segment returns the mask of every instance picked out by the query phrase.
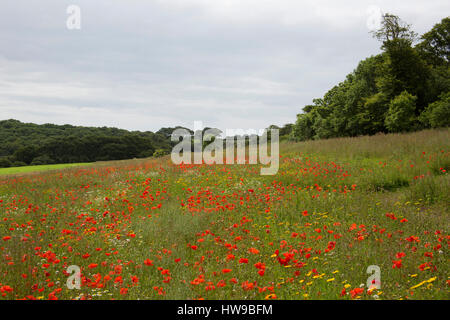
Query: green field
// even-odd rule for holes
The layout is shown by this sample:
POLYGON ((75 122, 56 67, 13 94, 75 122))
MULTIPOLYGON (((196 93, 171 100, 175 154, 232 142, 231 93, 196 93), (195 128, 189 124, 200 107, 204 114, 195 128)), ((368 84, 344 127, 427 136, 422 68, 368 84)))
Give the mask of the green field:
POLYGON ((280 144, 280 169, 274 176, 261 176, 258 165, 174 165, 169 157, 111 162, 20 176, 0 176, 0 299, 320 299, 449 299, 449 251, 450 129, 441 129, 405 134, 392 134, 280 144), (79 289, 70 289, 66 284, 73 272, 69 266, 77 266, 81 272, 79 289), (372 268, 379 268, 379 282, 369 282, 372 268))
POLYGON ((44 165, 28 166, 18 167, 0 168, 0 175, 17 175, 27 173, 39 172, 52 170, 56 170, 73 167, 83 166, 90 165, 90 163, 71 163, 67 164, 44 165))

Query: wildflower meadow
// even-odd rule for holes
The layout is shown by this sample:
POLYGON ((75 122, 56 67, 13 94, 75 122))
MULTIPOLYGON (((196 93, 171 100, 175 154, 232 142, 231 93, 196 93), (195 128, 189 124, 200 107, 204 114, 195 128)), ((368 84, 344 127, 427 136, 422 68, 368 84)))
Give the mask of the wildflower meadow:
POLYGON ((260 175, 260 165, 173 164, 169 157, 109 162, 35 173, 0 175, 0 299, 295 299, 448 299, 450 283, 448 257, 449 239, 449 128, 405 134, 376 135, 371 137, 344 138, 298 143, 280 144, 280 168, 276 175, 260 175), (370 266, 380 271, 375 280, 370 281, 370 266), (77 287, 75 271, 79 269, 79 282, 77 287))

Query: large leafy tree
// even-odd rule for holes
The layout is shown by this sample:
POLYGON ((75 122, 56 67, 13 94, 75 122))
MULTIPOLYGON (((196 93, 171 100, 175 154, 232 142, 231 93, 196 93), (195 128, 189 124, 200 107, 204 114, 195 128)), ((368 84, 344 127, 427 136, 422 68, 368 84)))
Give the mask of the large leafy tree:
POLYGON ((415 106, 417 98, 406 91, 404 91, 392 100, 389 106, 389 109, 386 115, 385 123, 390 132, 401 132, 412 131, 416 123, 417 119, 414 114, 415 106))
POLYGON ((373 36, 383 43, 381 47, 384 51, 384 61, 382 74, 378 79, 380 91, 391 100, 405 90, 416 96, 418 108, 414 112, 418 113, 426 107, 430 100, 428 92, 430 81, 431 73, 425 62, 418 53, 412 46, 413 42, 417 39, 417 34, 411 29, 411 25, 408 24, 395 15, 386 12, 383 17, 380 29, 372 32, 373 36))
MULTIPOLYGON (((450 18, 446 16, 441 22, 437 24, 428 32, 424 34, 421 38, 422 41, 416 46, 416 49, 419 54, 430 67, 430 72, 429 83, 427 93, 427 102, 431 103, 432 102, 441 99, 442 101, 442 96, 448 94, 450 90, 450 18)), ((440 121, 434 122, 435 126, 439 123, 444 123, 440 121)), ((429 114, 431 109, 426 112, 429 114)))
POLYGON ((450 92, 441 95, 439 100, 435 101, 428 106, 421 115, 421 121, 427 125, 434 128, 441 127, 446 127, 450 126, 450 92))
POLYGON ((446 16, 441 22, 437 24, 428 32, 423 35, 420 39, 422 40, 416 47, 419 52, 426 61, 430 64, 434 66, 447 65, 447 67, 450 62, 450 18, 446 16))
POLYGON ((431 70, 420 57, 416 50, 412 48, 410 42, 405 39, 396 39, 384 43, 385 53, 385 60, 383 65, 382 75, 378 78, 379 90, 391 99, 398 95, 405 90, 418 97, 417 106, 418 106, 417 113, 424 109, 430 101, 429 93, 431 70))

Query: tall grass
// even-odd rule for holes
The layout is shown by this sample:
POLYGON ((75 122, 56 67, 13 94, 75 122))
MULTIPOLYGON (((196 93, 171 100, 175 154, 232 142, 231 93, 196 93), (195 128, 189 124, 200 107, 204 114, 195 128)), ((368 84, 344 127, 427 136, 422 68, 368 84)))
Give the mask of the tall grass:
MULTIPOLYGON (((290 143, 282 142, 279 172, 273 176, 260 176, 258 165, 173 165, 169 157, 99 163, 53 171, 13 176, 0 176, 0 299, 37 298, 42 300, 55 296, 64 299, 84 298, 93 299, 265 299, 351 299, 350 291, 365 283, 368 265, 378 265, 382 271, 382 289, 374 292, 381 299, 448 299, 448 270, 449 188, 450 129, 441 129, 413 133, 290 143), (83 268, 83 285, 80 291, 67 290, 64 272, 69 265, 77 265, 83 268), (295 253, 293 260, 284 265, 279 262, 277 254, 295 253), (257 274, 257 263, 265 263, 264 275, 257 274), (393 268, 393 261, 399 260, 402 266, 393 268), (146 259, 152 260, 153 266, 143 264, 146 259), (410 287, 428 280, 415 290, 410 287), (248 263, 238 263, 242 257, 248 259, 248 263), (255 288, 247 287, 250 283, 257 283, 255 288), (13 291, 4 289, 7 284, 13 291), (140 280, 132 283, 132 277, 140 280)), ((364 292, 352 298, 371 299, 375 296, 364 292)))

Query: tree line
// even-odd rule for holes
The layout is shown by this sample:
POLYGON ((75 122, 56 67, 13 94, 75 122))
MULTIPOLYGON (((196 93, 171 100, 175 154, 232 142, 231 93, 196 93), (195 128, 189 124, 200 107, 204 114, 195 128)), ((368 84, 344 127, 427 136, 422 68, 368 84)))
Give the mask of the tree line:
POLYGON ((87 162, 128 159, 135 158, 144 158, 152 156, 159 156, 169 153, 172 148, 173 144, 170 140, 170 133, 177 128, 163 128, 155 133, 149 131, 143 132, 104 127, 100 128, 49 124, 39 125, 31 123, 23 123, 17 120, 9 119, 0 122, 0 167, 65 163, 87 162))
POLYGON ((302 113, 297 115, 296 123, 286 125, 280 129, 284 130, 284 134, 280 134, 283 138, 299 141, 337 137, 368 135, 379 133, 414 131, 429 128, 446 127, 450 125, 450 18, 446 17, 429 31, 419 38, 409 25, 393 14, 384 14, 380 29, 372 32, 373 36, 381 42, 382 53, 361 61, 353 72, 346 76, 345 80, 332 88, 321 98, 313 100, 313 104, 305 106, 302 113))

